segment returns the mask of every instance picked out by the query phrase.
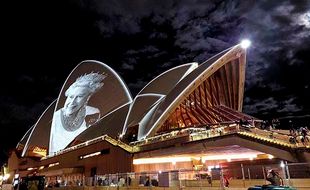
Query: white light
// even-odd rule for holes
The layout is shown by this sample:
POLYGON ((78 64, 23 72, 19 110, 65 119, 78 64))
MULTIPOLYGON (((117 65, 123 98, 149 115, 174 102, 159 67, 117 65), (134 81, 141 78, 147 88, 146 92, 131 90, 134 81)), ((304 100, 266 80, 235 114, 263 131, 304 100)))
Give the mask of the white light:
POLYGON ((268 157, 269 159, 273 159, 274 157, 274 156, 269 154, 268 157))
POLYGON ((284 168, 285 166, 283 162, 284 161, 281 161, 280 166, 280 167, 284 168))
POLYGON ((191 158, 189 157, 161 157, 159 158, 146 158, 134 159, 133 162, 134 165, 143 164, 148 164, 161 163, 178 162, 184 162, 191 161, 191 158))
POLYGON ((3 180, 7 180, 10 176, 10 174, 5 174, 3 178, 3 180))
POLYGON ((249 47, 251 45, 251 41, 247 39, 245 39, 241 41, 241 47, 245 49, 249 47))
POLYGON ((163 171, 159 171, 159 174, 163 173, 161 172, 163 171))
POLYGON ((59 162, 55 162, 57 163, 52 163, 48 165, 49 168, 54 166, 59 165, 59 162))
POLYGON ((97 152, 91 153, 86 155, 80 156, 80 159, 83 159, 96 156, 100 155, 102 153, 99 151, 97 152))
POLYGON ((225 160, 229 159, 231 160, 234 159, 251 159, 251 158, 253 159, 257 157, 257 154, 252 154, 254 153, 250 154, 245 153, 241 154, 227 154, 225 155, 221 154, 217 155, 213 155, 202 157, 202 162, 205 162, 207 160, 222 160, 227 159, 225 160))
POLYGON ((3 176, 1 174, 0 176, 0 181, 4 180, 3 179, 3 176))

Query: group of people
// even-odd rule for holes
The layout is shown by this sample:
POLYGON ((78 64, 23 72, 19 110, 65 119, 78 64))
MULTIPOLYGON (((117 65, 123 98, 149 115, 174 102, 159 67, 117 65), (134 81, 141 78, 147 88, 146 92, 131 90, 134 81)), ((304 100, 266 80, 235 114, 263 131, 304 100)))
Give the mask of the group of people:
POLYGON ((129 176, 125 177, 122 176, 118 178, 110 178, 105 176, 101 176, 99 177, 98 177, 96 181, 96 185, 101 186, 117 186, 121 187, 126 186, 130 186, 131 184, 131 178, 129 176))
POLYGON ((48 188, 60 187, 61 186, 59 182, 57 180, 54 182, 52 182, 47 185, 48 188))
POLYGON ((258 128, 259 128, 263 130, 270 130, 270 131, 274 130, 279 127, 280 123, 278 119, 273 119, 271 120, 265 120, 261 122, 258 126, 258 128))
POLYGON ((159 184, 158 180, 154 178, 150 179, 150 177, 148 176, 141 176, 140 179, 140 186, 158 186, 159 184))
POLYGON ((307 144, 309 142, 309 138, 308 135, 309 131, 308 127, 304 126, 306 127, 300 127, 299 129, 291 128, 289 131, 290 135, 289 133, 290 138, 289 139, 290 143, 294 144, 299 143, 298 137, 300 137, 300 142, 304 144, 307 144))

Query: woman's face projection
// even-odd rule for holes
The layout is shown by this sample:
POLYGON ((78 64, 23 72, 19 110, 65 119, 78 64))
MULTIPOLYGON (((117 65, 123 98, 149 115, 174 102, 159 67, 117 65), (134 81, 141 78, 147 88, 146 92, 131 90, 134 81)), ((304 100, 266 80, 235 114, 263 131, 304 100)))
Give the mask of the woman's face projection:
POLYGON ((70 115, 76 112, 87 103, 88 99, 90 95, 89 89, 86 87, 77 86, 71 89, 70 90, 67 95, 68 95, 64 106, 65 110, 65 115, 70 115))

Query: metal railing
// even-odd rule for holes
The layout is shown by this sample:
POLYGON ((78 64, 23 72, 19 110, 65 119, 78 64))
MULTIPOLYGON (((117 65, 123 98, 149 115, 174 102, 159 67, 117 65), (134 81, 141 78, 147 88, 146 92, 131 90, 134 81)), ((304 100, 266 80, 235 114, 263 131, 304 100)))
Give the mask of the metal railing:
POLYGON ((44 157, 41 159, 46 159, 55 156, 69 152, 76 149, 80 148, 105 140, 113 145, 118 146, 131 153, 139 152, 141 146, 159 142, 173 139, 185 136, 189 136, 190 141, 194 141, 222 136, 224 135, 237 134, 252 138, 277 145, 283 146, 291 148, 310 148, 309 136, 307 136, 305 142, 297 141, 291 142, 291 136, 287 134, 283 134, 274 130, 265 130, 254 127, 250 125, 244 126, 234 123, 226 124, 217 126, 207 130, 207 127, 191 128, 182 129, 159 135, 138 141, 131 142, 129 145, 121 141, 108 136, 109 135, 104 135, 88 141, 82 143, 68 148, 57 152, 55 154, 44 157))
POLYGON ((238 134, 259 140, 274 144, 292 148, 310 148, 310 142, 307 141, 303 143, 299 142, 293 142, 290 140, 291 136, 287 134, 282 134, 274 130, 265 130, 254 127, 250 125, 246 126, 241 126, 238 124, 231 123, 233 124, 221 125, 210 129, 202 128, 187 128, 182 130, 174 131, 160 135, 138 141, 132 142, 131 141, 130 145, 135 146, 142 146, 166 140, 170 140, 176 138, 188 135, 190 137, 190 141, 194 141, 206 139, 226 135, 234 134, 238 134))
MULTIPOLYGON (((93 177, 84 178, 76 181, 69 181, 76 178, 68 176, 66 177, 60 176, 57 178, 60 182, 60 186, 97 186, 120 187, 136 188, 141 187, 163 187, 167 188, 170 187, 183 189, 184 188, 194 188, 198 187, 205 188, 211 188, 224 189, 227 187, 242 189, 257 185, 264 185, 269 184, 268 179, 268 171, 272 169, 277 172, 282 179, 282 186, 290 186, 299 189, 305 189, 310 188, 310 163, 289 163, 280 161, 282 162, 274 164, 258 164, 254 165, 250 163, 246 164, 241 164, 228 167, 218 166, 220 167, 206 168, 198 170, 182 170, 160 171, 133 173, 122 173, 110 174, 96 175, 93 177)), ((47 177, 46 185, 53 182, 47 177)))

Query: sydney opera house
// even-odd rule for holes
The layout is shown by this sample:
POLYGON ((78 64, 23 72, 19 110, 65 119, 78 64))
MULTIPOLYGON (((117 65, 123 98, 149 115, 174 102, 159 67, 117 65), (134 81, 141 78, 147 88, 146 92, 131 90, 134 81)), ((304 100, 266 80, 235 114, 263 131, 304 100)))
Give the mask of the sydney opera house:
POLYGON ((229 166, 235 163, 276 163, 283 161, 291 163, 298 162, 310 162, 310 151, 309 146, 290 142, 289 137, 285 132, 264 130, 259 127, 261 121, 256 118, 242 112, 244 92, 246 57, 246 50, 239 44, 224 51, 201 63, 186 63, 170 69, 156 77, 145 86, 136 96, 132 97, 125 83, 117 73, 106 64, 91 60, 83 61, 73 69, 64 83, 57 99, 49 105, 34 125, 30 128, 17 145, 16 150, 11 153, 8 164, 12 175, 17 173, 21 176, 34 175, 45 175, 49 180, 68 179, 73 178, 78 179, 116 173, 138 173, 156 171, 188 170, 229 166))

